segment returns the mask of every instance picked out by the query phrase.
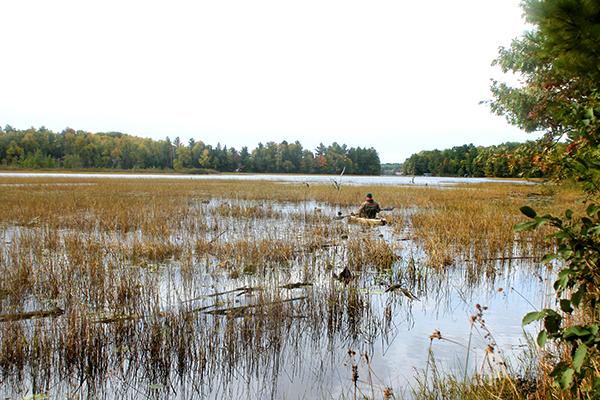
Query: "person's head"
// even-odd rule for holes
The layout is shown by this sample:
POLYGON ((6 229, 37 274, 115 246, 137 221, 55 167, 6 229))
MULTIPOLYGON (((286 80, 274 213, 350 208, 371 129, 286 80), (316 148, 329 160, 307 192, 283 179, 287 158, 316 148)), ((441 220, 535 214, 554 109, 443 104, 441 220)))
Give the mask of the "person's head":
POLYGON ((371 193, 367 193, 366 197, 368 201, 369 200, 372 200, 372 196, 373 197, 371 193))

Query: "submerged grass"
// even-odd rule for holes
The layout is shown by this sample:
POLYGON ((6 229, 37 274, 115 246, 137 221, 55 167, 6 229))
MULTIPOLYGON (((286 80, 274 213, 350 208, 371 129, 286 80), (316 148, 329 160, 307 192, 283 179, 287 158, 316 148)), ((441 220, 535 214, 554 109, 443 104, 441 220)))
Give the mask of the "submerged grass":
MULTIPOLYGON (((327 185, 299 185, 252 181, 144 179, 26 178, 0 177, 0 227, 3 239, 0 246, 0 315, 59 310, 53 317, 0 322, 0 375, 10 389, 6 395, 46 392, 55 387, 67 394, 106 397, 140 392, 140 397, 177 393, 216 397, 232 393, 231 381, 239 378, 241 371, 267 388, 291 353, 302 363, 301 349, 372 343, 391 334, 393 317, 410 297, 443 296, 446 270, 463 267, 470 284, 493 277, 499 265, 539 257, 549 250, 541 232, 512 234, 512 225, 522 219, 517 208, 529 199, 551 212, 573 202, 579 194, 558 188, 550 192, 531 186, 503 184, 449 188, 369 187, 382 206, 396 208, 384 214, 392 224, 386 231, 348 225, 332 218, 340 211, 344 216, 357 208, 366 188, 346 187, 340 192, 327 185), (392 290, 382 313, 374 302, 373 290, 392 290), (108 378, 112 382, 109 388, 102 384, 108 378), (391 293, 405 293, 401 300, 391 293), (340 278, 347 269, 348 278, 340 278)), ((496 391, 502 382, 476 376, 477 383, 496 391)), ((453 396, 454 389, 467 390, 451 380, 440 396, 453 396)), ((237 390, 258 390, 250 384, 237 384, 237 390)), ((392 399, 392 391, 384 386, 382 394, 392 399)))

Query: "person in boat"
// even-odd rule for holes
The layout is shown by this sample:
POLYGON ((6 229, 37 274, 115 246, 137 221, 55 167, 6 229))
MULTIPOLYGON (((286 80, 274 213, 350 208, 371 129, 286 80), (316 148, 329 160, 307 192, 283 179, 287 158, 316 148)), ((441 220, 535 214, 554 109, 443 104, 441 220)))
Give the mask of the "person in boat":
POLYGON ((381 211, 379 204, 371 198, 373 197, 371 193, 367 193, 366 201, 361 204, 358 211, 358 216, 362 218, 369 218, 371 219, 376 218, 377 214, 381 211))

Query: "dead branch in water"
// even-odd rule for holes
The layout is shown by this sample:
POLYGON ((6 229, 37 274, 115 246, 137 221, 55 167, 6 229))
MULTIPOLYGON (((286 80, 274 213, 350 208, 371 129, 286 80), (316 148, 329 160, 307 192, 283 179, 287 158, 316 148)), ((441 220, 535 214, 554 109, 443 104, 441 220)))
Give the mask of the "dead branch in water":
POLYGON ((312 283, 302 282, 298 282, 294 283, 290 283, 279 287, 289 289, 294 289, 302 287, 307 287, 312 286, 312 283))
POLYGON ((281 300, 270 302, 240 306, 213 310, 204 312, 206 313, 204 314, 223 315, 236 314, 241 313, 248 309, 284 303, 298 300, 302 300, 308 298, 308 296, 299 297, 290 299, 281 300))
POLYGON ((232 290, 204 295, 203 296, 190 299, 183 301, 183 303, 185 303, 204 299, 212 297, 215 297, 223 295, 228 294, 239 292, 238 296, 244 294, 248 294, 254 292, 252 291, 264 290, 263 288, 259 287, 244 287, 246 286, 238 288, 232 290))
POLYGON ((45 310, 25 312, 13 313, 5 314, 0 316, 0 322, 18 321, 36 318, 43 318, 59 316, 65 312, 61 309, 57 308, 52 310, 45 310))

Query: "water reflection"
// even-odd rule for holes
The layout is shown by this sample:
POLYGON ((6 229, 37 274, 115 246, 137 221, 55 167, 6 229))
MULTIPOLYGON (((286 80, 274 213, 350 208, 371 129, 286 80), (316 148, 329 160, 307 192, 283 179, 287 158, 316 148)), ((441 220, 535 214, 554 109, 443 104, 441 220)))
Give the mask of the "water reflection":
POLYGON ((425 370, 431 344, 440 368, 449 370, 466 364, 466 347, 477 303, 488 308, 482 314, 494 338, 476 336, 468 370, 480 370, 485 344, 493 339, 506 357, 522 343, 521 317, 543 298, 545 277, 537 264, 497 262, 484 268, 467 261, 440 268, 429 266, 420 243, 404 239, 390 227, 365 228, 335 221, 315 212, 313 204, 280 204, 258 209, 252 201, 214 199, 208 203, 196 202, 180 220, 180 228, 168 238, 147 236, 146 232, 51 230, 41 227, 6 227, 1 255, 8 282, 11 271, 29 265, 23 285, 36 281, 33 293, 14 294, 15 287, 2 287, 2 309, 36 309, 52 300, 66 312, 55 319, 4 322, 1 326, 1 343, 22 343, 22 356, 5 353, 0 365, 7 379, 0 393, 8 397, 41 392, 61 397, 120 398, 304 398, 309 399, 350 397, 354 390, 352 366, 356 367, 361 380, 356 384, 361 393, 375 392, 378 398, 388 386, 397 391, 414 383, 414 373, 425 370), (333 278, 350 265, 353 276, 346 281, 333 278), (436 331, 457 343, 429 338, 436 331), (304 283, 296 287, 285 287, 291 283, 304 283))

